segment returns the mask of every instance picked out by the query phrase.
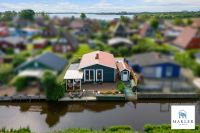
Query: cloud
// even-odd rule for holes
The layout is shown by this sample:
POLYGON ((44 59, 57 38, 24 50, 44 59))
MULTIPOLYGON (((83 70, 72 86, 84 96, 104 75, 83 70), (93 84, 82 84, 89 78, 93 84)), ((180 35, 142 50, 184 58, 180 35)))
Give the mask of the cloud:
POLYGON ((122 11, 135 12, 139 12, 150 11, 154 12, 165 11, 175 11, 190 10, 188 11, 195 10, 199 10, 200 4, 199 0, 133 0, 119 0, 118 2, 109 0, 100 0, 94 4, 93 0, 90 4, 90 6, 82 4, 82 2, 74 3, 74 1, 58 0, 54 1, 56 2, 50 3, 38 2, 18 2, 17 4, 13 2, 1 2, 0 5, 0 11, 12 10, 19 11, 23 9, 32 9, 36 11, 57 12, 118 12, 122 11))

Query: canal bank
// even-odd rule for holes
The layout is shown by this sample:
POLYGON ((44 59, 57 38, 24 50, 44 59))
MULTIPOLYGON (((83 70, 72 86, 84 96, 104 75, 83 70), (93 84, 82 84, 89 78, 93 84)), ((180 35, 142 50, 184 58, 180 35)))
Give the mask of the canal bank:
MULTIPOLYGON (((76 97, 72 98, 67 95, 66 95, 62 98, 57 101, 59 102, 81 102, 81 101, 85 102, 104 101, 135 101, 149 99, 200 99, 200 93, 166 93, 168 94, 162 93, 147 93, 142 92, 132 93, 131 94, 127 92, 128 93, 123 94, 113 95, 102 95, 98 94, 89 96, 83 96, 80 98, 76 97)), ((13 96, 0 96, 0 102, 9 101, 30 101, 28 102, 35 101, 48 101, 48 99, 43 95, 34 96, 20 95, 17 95, 13 96)))

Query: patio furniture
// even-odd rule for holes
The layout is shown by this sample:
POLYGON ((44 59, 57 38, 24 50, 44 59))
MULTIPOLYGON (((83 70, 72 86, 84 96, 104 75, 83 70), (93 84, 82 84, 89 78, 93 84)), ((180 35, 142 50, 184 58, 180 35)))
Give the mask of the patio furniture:
POLYGON ((73 96, 71 92, 70 91, 69 96, 72 100, 74 98, 74 94, 73 96))
POLYGON ((80 92, 79 96, 77 97, 80 98, 83 96, 83 92, 80 92))

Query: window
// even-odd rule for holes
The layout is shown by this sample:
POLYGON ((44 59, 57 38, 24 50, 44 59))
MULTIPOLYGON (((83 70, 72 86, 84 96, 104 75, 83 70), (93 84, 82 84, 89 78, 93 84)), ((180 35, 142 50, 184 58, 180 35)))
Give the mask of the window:
POLYGON ((84 72, 85 77, 85 81, 94 81, 94 79, 95 73, 93 69, 86 69, 84 72))
POLYGON ((38 62, 35 62, 34 65, 34 67, 38 67, 38 62))
POLYGON ((173 68, 171 67, 167 67, 166 70, 166 75, 167 77, 171 77, 172 76, 173 68))

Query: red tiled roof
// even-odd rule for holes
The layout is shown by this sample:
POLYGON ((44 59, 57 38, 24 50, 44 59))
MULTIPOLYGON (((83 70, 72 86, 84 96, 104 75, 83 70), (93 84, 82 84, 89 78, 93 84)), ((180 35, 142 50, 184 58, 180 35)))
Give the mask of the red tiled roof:
POLYGON ((145 36, 146 32, 150 27, 150 25, 146 23, 143 25, 142 26, 140 30, 140 34, 143 38, 145 36))
POLYGON ((195 19, 194 21, 193 19, 192 27, 196 28, 200 28, 200 19, 195 19))
POLYGON ((190 27, 186 27, 188 28, 185 28, 182 32, 176 39, 173 43, 178 46, 182 48, 186 48, 194 37, 195 37, 198 31, 199 30, 190 27))
POLYGON ((116 67, 115 60, 113 55, 109 53, 101 51, 94 51, 96 52, 92 52, 84 55, 83 56, 80 63, 79 68, 80 69, 91 66, 97 64, 105 66, 116 69, 116 67))
POLYGON ((123 62, 118 62, 117 64, 117 68, 118 68, 120 72, 124 70, 126 70, 130 71, 130 68, 127 63, 123 62))

